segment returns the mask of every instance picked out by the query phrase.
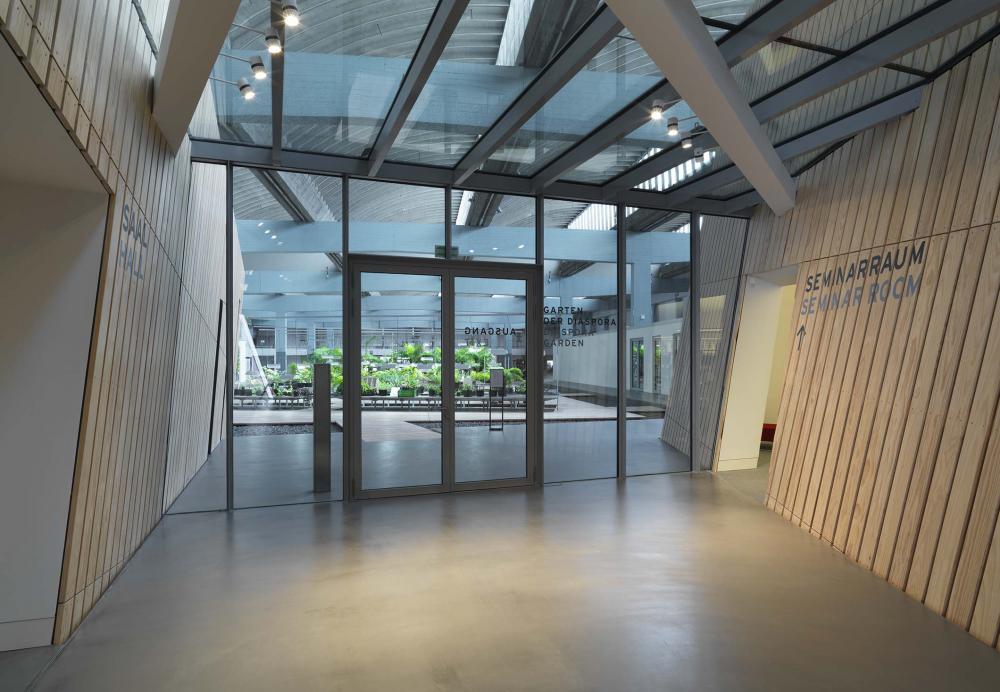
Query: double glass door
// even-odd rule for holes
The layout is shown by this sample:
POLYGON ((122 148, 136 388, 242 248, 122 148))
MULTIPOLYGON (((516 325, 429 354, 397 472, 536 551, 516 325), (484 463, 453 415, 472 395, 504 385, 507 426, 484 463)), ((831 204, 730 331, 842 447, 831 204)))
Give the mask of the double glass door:
POLYGON ((351 498, 362 498, 529 484, 535 479, 541 405, 537 357, 540 319, 532 319, 537 301, 538 269, 532 266, 375 257, 352 255, 348 260, 351 299, 347 363, 351 418, 348 433, 351 498))

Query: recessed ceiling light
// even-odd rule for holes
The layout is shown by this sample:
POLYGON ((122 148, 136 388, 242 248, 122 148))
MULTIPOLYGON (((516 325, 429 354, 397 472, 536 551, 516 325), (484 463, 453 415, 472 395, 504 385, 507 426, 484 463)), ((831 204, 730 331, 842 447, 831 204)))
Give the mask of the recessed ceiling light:
POLYGON ((517 245, 518 249, 522 249, 526 246, 522 243, 522 244, 517 245))

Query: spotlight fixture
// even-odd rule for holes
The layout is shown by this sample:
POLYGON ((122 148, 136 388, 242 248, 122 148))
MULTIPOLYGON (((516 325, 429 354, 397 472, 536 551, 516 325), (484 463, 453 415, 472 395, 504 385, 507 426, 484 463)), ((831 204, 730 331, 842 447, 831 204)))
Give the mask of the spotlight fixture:
POLYGON ((282 53, 283 48, 280 40, 278 36, 274 34, 268 34, 265 38, 265 44, 269 53, 273 55, 282 53))
POLYGON ((675 137, 679 135, 679 120, 675 117, 671 117, 668 119, 667 132, 668 136, 675 137))
POLYGON ((682 148, 684 149, 688 149, 692 148, 693 144, 691 138, 684 138, 681 143, 682 148))
POLYGON ((255 98, 256 95, 247 79, 241 77, 236 84, 240 92, 245 100, 249 101, 255 98))
POLYGON ((295 2, 291 2, 290 0, 286 0, 283 4, 281 12, 285 25, 293 27, 298 26, 300 22, 300 18, 299 11, 295 2))
POLYGON ((652 106, 650 113, 651 120, 658 121, 662 119, 663 115, 663 105, 659 101, 655 101, 652 106))
POLYGON ((266 80, 267 72, 263 60, 260 56, 254 56, 250 59, 251 70, 256 80, 266 80))

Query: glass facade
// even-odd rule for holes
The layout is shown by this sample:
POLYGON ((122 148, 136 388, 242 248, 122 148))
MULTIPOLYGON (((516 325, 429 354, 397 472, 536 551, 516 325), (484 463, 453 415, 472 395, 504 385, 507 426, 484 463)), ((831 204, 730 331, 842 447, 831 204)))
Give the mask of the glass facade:
POLYGON ((544 453, 546 482, 614 477, 616 473, 618 398, 617 363, 618 344, 616 207, 609 205, 597 205, 546 198, 544 205, 543 313, 542 318, 544 363, 544 453))
POLYGON ((691 271, 689 214, 646 209, 627 209, 625 235, 627 266, 626 300, 629 352, 629 388, 626 394, 627 430, 626 468, 630 475, 690 470, 690 459, 687 453, 670 444, 666 432, 676 418, 686 426, 685 414, 689 411, 690 381, 684 371, 690 336, 690 295, 691 271))
POLYGON ((234 294, 238 306, 233 375, 234 505, 242 507, 336 500, 341 498, 343 413, 343 239, 341 204, 343 181, 339 178, 286 172, 234 169, 234 294), (331 476, 333 483, 329 492, 313 491, 313 436, 314 370, 319 363, 330 367, 331 476), (286 202, 290 194, 299 201, 295 214, 308 214, 308 222, 291 216, 286 202))
MULTIPOLYGON (((353 419, 357 421, 356 488, 363 493, 398 494, 497 484, 526 484, 540 471, 547 483, 682 471, 710 467, 713 455, 712 416, 717 417, 747 221, 741 218, 701 217, 699 236, 692 236, 689 213, 246 168, 233 168, 235 346, 233 356, 233 505, 243 507, 337 500, 343 497, 344 460, 353 419), (329 366, 331 485, 318 492, 314 483, 315 370, 329 366), (709 261, 693 287, 691 241, 709 261), (344 319, 345 294, 358 305, 355 317, 344 319), (698 399, 691 405, 692 368, 697 369, 698 399), (445 234, 451 226, 452 257, 444 258, 445 234), (356 285, 347 273, 352 262, 359 262, 356 285), (347 385, 355 373, 357 399, 347 385), (539 239, 545 255, 535 256, 539 239)), ((226 479, 224 460, 212 458, 184 493, 218 494, 226 479)))

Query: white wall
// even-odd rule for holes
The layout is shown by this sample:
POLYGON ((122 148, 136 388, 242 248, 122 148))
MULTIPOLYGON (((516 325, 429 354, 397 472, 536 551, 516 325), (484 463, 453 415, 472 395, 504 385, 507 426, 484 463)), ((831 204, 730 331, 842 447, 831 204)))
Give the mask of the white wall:
POLYGON ((792 341, 793 325, 792 317, 795 288, 794 284, 790 284, 781 287, 780 304, 777 323, 777 330, 770 373, 770 379, 765 408, 764 423, 773 424, 777 422, 785 370, 792 341))
POLYGON ((77 443, 105 227, 107 195, 6 182, 0 179, 0 235, 4 246, 0 258, 0 295, 5 296, 0 335, 0 524, 0 650, 51 644, 77 443))
POLYGON ((782 287, 759 278, 747 277, 737 340, 735 346, 717 471, 756 468, 759 455, 761 434, 771 377, 771 371, 781 309, 782 287))

